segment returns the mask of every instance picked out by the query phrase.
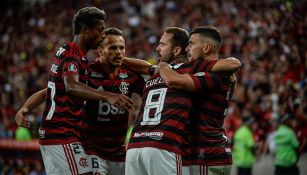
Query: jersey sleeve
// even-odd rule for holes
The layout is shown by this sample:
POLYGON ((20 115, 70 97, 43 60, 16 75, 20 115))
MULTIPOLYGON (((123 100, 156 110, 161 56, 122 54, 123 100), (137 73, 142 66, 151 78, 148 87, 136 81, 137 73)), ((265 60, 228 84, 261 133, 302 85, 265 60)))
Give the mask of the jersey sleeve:
POLYGON ((146 83, 144 79, 141 75, 137 75, 137 79, 134 86, 135 86, 134 89, 134 91, 132 92, 139 94, 142 98, 143 92, 143 91, 145 84, 146 83))
POLYGON ((62 71, 63 72, 62 77, 64 77, 68 75, 79 75, 79 68, 80 70, 79 64, 80 66, 78 59, 73 57, 67 57, 69 58, 64 58, 63 62, 62 71))
POLYGON ((192 79, 197 92, 208 90, 212 90, 215 89, 220 88, 222 84, 221 80, 221 76, 219 74, 210 72, 198 72, 194 74, 189 74, 192 79))

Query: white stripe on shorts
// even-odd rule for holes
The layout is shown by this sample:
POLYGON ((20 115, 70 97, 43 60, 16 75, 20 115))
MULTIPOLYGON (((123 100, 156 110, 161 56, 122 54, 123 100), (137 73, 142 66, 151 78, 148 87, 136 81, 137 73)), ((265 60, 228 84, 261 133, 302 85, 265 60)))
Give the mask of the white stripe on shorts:
POLYGON ((71 172, 73 175, 77 175, 78 173, 78 169, 73 155, 75 155, 72 152, 71 148, 69 144, 63 144, 63 146, 66 158, 67 158, 68 162, 71 172))

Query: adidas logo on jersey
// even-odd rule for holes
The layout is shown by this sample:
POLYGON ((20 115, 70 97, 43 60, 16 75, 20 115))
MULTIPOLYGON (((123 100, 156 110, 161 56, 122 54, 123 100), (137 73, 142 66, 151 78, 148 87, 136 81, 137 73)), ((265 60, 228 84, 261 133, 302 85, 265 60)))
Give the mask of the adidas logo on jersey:
POLYGON ((100 85, 97 89, 97 91, 104 91, 103 87, 101 86, 100 85))

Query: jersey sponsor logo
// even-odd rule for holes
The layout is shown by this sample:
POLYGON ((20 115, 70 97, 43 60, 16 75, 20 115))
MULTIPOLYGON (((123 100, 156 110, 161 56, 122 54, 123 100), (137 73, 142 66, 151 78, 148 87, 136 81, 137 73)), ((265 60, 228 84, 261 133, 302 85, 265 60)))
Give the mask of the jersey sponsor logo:
POLYGON ((51 68, 51 72, 55 73, 56 74, 59 66, 55 64, 52 64, 51 68))
POLYGON ((81 157, 79 161, 79 165, 80 165, 85 168, 86 167, 88 167, 87 159, 82 157, 81 157))
POLYGON ((70 63, 69 67, 68 65, 68 70, 72 72, 77 72, 77 67, 72 63, 70 63))
POLYGON ((193 75, 195 76, 200 76, 198 77, 205 76, 205 72, 198 72, 193 75))
POLYGON ((137 138, 142 137, 148 137, 154 140, 161 140, 163 137, 164 133, 160 132, 142 132, 140 133, 134 133, 133 137, 137 138))
POLYGON ((60 47, 56 54, 57 58, 58 57, 66 50, 62 47, 60 47))
POLYGON ((119 85, 119 89, 122 93, 123 94, 128 94, 129 90, 129 84, 125 82, 121 82, 120 87, 119 85))
POLYGON ((107 116, 111 114, 112 115, 124 114, 125 112, 125 110, 117 108, 117 107, 112 104, 109 103, 105 101, 100 100, 99 103, 99 109, 98 114, 100 115, 107 116))
POLYGON ((163 79, 160 77, 153 79, 146 82, 146 88, 150 86, 152 86, 158 84, 163 83, 163 79))
POLYGON ((93 71, 90 76, 93 77, 99 78, 103 78, 104 77, 102 73, 95 72, 93 71))
POLYGON ((41 138, 45 138, 45 130, 43 130, 39 129, 39 137, 41 138))
POLYGON ((119 78, 123 79, 128 78, 128 74, 126 73, 120 73, 119 76, 119 78))

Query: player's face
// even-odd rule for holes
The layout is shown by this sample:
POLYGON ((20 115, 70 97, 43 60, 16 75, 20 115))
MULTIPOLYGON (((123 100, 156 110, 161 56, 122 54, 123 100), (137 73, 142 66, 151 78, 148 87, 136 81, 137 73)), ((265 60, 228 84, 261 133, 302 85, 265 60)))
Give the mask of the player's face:
POLYGON ((196 33, 197 34, 192 34, 190 38, 188 47, 186 49, 187 54, 189 61, 191 61, 199 58, 203 58, 205 57, 204 48, 207 45, 200 36, 200 34, 196 33))
POLYGON ((123 37, 121 36, 111 35, 107 35, 104 40, 102 45, 103 47, 102 49, 104 58, 105 58, 107 64, 117 67, 122 65, 123 59, 124 55, 125 57, 125 41, 123 37))
POLYGON ((88 42, 89 46, 90 44, 90 49, 97 49, 101 44, 105 36, 104 32, 105 28, 105 22, 103 20, 99 20, 92 28, 88 28, 87 36, 88 42))
POLYGON ((164 33, 164 34, 161 38, 158 47, 157 46, 156 50, 158 53, 160 58, 160 62, 165 62, 170 63, 172 59, 173 55, 173 50, 171 40, 173 36, 173 34, 169 33, 164 33))

